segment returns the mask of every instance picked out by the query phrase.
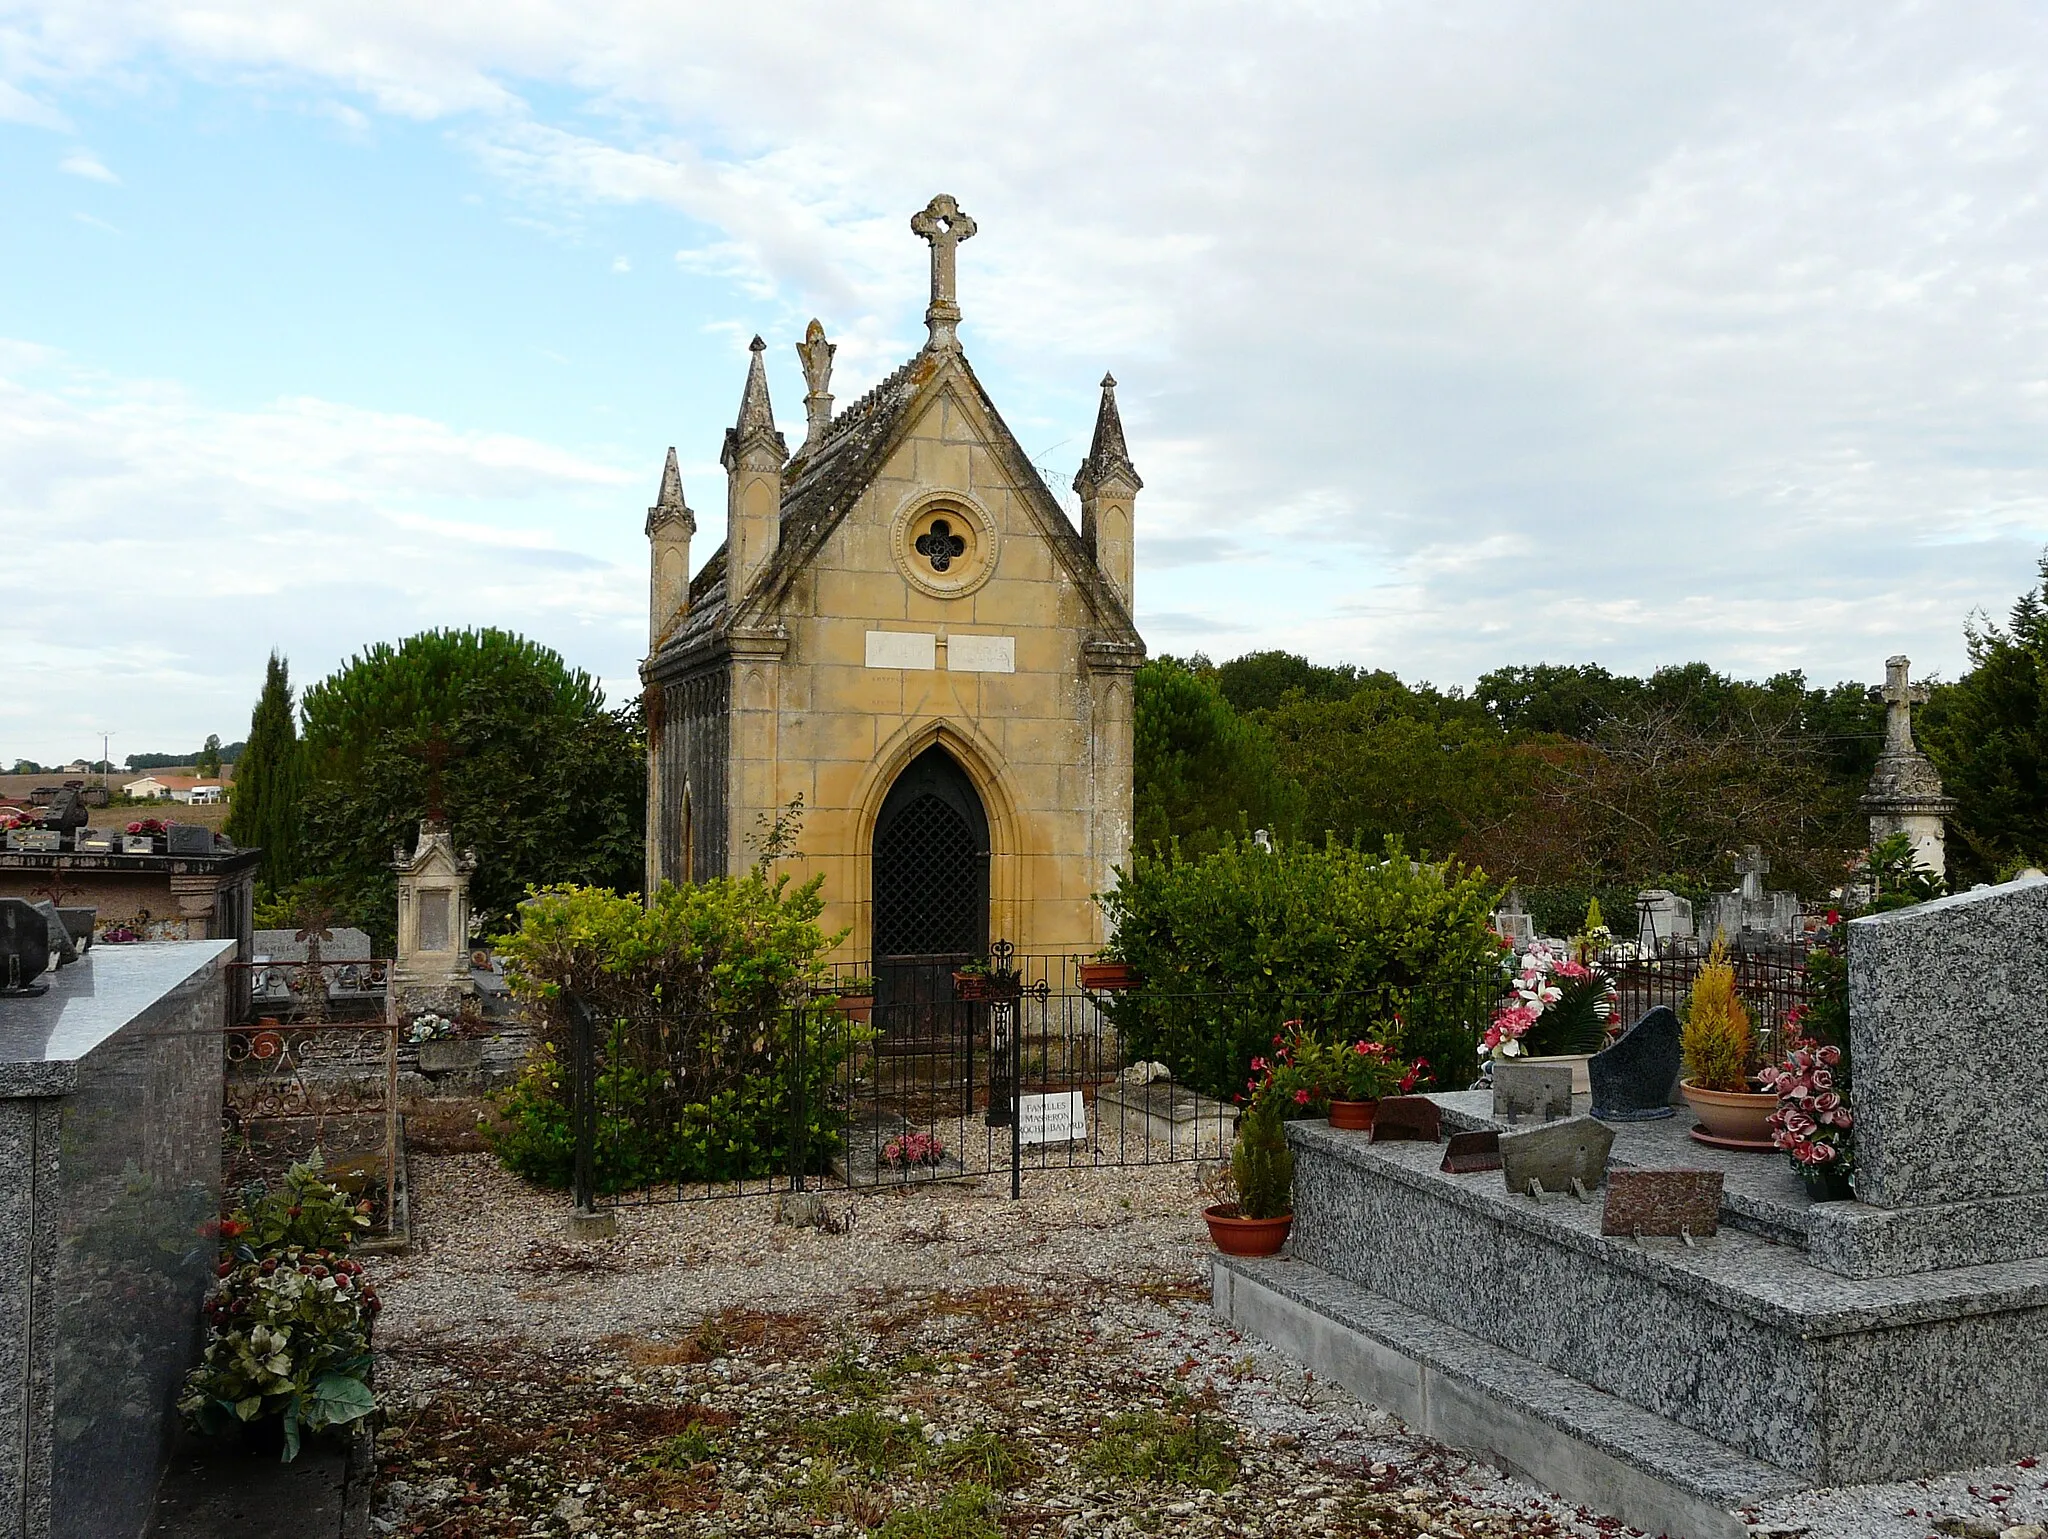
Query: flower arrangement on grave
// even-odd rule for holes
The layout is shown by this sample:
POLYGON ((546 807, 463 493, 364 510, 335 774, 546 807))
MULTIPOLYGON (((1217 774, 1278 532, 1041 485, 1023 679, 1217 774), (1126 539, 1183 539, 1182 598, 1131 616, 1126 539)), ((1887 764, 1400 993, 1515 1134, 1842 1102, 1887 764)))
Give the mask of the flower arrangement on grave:
MULTIPOLYGON (((1589 934, 1561 953, 1541 941, 1522 954, 1506 995, 1481 1038, 1482 1055, 1496 1062, 1523 1057, 1596 1052, 1605 1044, 1608 1025, 1615 1015, 1617 995, 1612 978, 1594 958, 1596 941, 1589 934)), ((1588 917, 1598 919, 1597 907, 1588 917)))
POLYGON ((415 1016, 408 1030, 407 1041, 413 1044, 454 1038, 458 1033, 454 1022, 436 1012, 427 1011, 415 1016))
POLYGON ((1778 1099, 1768 1123, 1774 1145, 1785 1154, 1817 1200, 1849 1197, 1854 1161, 1855 1120, 1851 1100, 1846 962, 1838 912, 1831 912, 1812 937, 1804 966, 1804 998, 1786 1017, 1788 1040, 1783 1061, 1760 1072, 1760 1080, 1778 1099))
POLYGON ((128 823, 125 830, 128 835, 159 837, 168 837, 168 825, 163 821, 154 817, 128 823))
POLYGON ((880 1151, 883 1165, 896 1169, 935 1168, 942 1164, 947 1156, 946 1147, 937 1135, 919 1130, 888 1138, 880 1151))
POLYGON ((1845 1182, 1853 1170, 1853 1114, 1847 1098, 1835 1079, 1843 1058, 1837 1047, 1798 1037, 1791 1042, 1782 1063, 1763 1069, 1760 1078, 1778 1100, 1768 1122, 1774 1147, 1787 1154, 1802 1178, 1815 1177, 1809 1184, 1829 1186, 1828 1175, 1845 1182))
POLYGON ((293 1166, 279 1192, 252 1191, 217 1231, 226 1244, 204 1310, 208 1338, 201 1362, 187 1375, 178 1408, 195 1430, 218 1437, 259 1423, 276 1425, 286 1462, 297 1456, 303 1435, 353 1423, 376 1410, 370 1385, 370 1334, 380 1303, 361 1266, 345 1254, 358 1229, 368 1224, 368 1203, 358 1204, 320 1178, 316 1165, 293 1166))
MULTIPOLYGON (((1360 1130, 1371 1125, 1370 1107, 1385 1095, 1409 1093, 1428 1069, 1425 1060, 1404 1061, 1383 1043, 1371 1039, 1330 1040, 1304 1029, 1301 1021, 1289 1021, 1287 1035, 1276 1039, 1275 1060, 1254 1059, 1254 1070, 1268 1070, 1267 1081, 1251 1085, 1254 1100, 1268 1082, 1283 1096, 1283 1108, 1326 1110, 1333 1124, 1360 1130)), ((1398 1016, 1391 1023, 1398 1030, 1398 1016)))

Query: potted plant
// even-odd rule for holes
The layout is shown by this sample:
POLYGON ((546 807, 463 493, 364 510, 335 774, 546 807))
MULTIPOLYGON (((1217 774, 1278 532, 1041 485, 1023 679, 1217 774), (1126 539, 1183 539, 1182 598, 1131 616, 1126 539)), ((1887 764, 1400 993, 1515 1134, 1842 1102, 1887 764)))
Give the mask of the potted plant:
POLYGON ((838 981, 835 1007, 841 1015, 853 1021, 866 1022, 871 1020, 874 1005, 876 985, 874 978, 867 976, 855 976, 838 981))
POLYGON ((1271 1256, 1282 1247, 1291 1224, 1292 1151, 1288 1148, 1281 1098, 1269 1094, 1256 1096, 1240 1117, 1229 1165, 1230 1184, 1235 1198, 1206 1207, 1203 1213, 1213 1242, 1225 1255, 1271 1256))
POLYGON ((1733 967, 1729 961, 1725 937, 1718 936, 1692 987, 1682 1025, 1681 1043, 1684 1071, 1681 1089, 1700 1122, 1692 1131, 1693 1138, 1722 1147, 1762 1150, 1774 1149, 1769 1121, 1778 1104, 1778 1096, 1747 1076, 1752 1037, 1748 1014, 1736 993, 1733 967))
POLYGON ((953 972, 952 977, 955 999, 964 1002, 984 1002, 992 997, 988 965, 985 960, 969 960, 953 972))
POLYGON ((1589 908, 1586 930, 1562 953, 1542 942, 1535 943, 1520 956, 1502 1004, 1498 1007, 1483 1040, 1484 1051, 1494 1061, 1562 1063, 1571 1067, 1573 1094, 1590 1094, 1589 1058, 1606 1045, 1608 1029, 1617 1008, 1615 983, 1596 959, 1600 945, 1610 939, 1595 904, 1589 908))
POLYGON ((1105 951, 1093 958, 1082 961, 1079 968, 1081 987, 1088 992, 1123 992, 1134 988, 1141 981, 1138 972, 1129 962, 1115 958, 1105 951))
MULTIPOLYGON (((1381 1042, 1367 1040, 1327 1043, 1315 1035, 1297 1032, 1275 1047, 1277 1063, 1268 1070, 1271 1089, 1291 1097, 1297 1104, 1323 1107, 1332 1127, 1355 1132, 1371 1129, 1380 1097, 1411 1090, 1425 1066, 1401 1061, 1381 1042)), ((1260 1069, 1264 1060, 1254 1060, 1253 1069, 1260 1069)), ((1299 1028, 1300 1022, 1288 1022, 1289 1028, 1299 1028)))

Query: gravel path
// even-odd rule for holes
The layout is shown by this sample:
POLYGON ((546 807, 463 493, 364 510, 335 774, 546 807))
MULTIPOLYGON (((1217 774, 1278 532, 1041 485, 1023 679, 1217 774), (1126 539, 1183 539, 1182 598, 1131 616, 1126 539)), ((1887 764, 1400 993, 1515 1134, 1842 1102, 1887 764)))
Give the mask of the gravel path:
MULTIPOLYGON (((885 1539, 989 1539, 1033 1535, 1576 1536, 1630 1532, 1407 1432, 1394 1420, 1221 1325, 1210 1314, 1196 1172, 1189 1166, 1031 1174, 1018 1204, 1000 1181, 830 1202, 840 1233, 775 1224, 772 1200, 713 1201, 624 1211, 618 1239, 586 1247, 563 1239, 563 1198, 529 1189, 480 1154, 416 1158, 413 1253, 373 1263, 381 1294, 379 1386, 389 1408, 375 1521, 377 1532, 444 1536, 876 1534, 885 1539)), ((1990 1536, 2048 1511, 2039 1471, 2009 1468, 1933 1483, 1808 1495, 1757 1515, 1775 1533, 1923 1539, 1938 1516, 1990 1536)))

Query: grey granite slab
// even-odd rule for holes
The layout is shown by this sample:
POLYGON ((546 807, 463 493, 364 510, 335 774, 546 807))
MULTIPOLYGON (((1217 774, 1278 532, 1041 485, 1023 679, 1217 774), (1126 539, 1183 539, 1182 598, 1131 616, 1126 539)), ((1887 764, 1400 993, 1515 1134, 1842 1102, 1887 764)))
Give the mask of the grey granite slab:
POLYGON ((1682 1066, 1679 1017, 1667 1006, 1658 1005, 1649 1010, 1614 1043, 1588 1060, 1588 1076, 1596 1117, 1619 1122, 1668 1119, 1672 1117, 1682 1066))
MULTIPOLYGON (((1383 1345, 1424 1370, 1461 1382, 1511 1417, 1532 1420, 1722 1514, 1806 1486, 1796 1474, 1745 1454, 1497 1347, 1299 1259, 1216 1258, 1213 1292, 1218 1309, 1236 1323, 1251 1324, 1245 1282, 1277 1295, 1344 1329, 1383 1345)), ((1436 1435, 1427 1394, 1404 1394, 1405 1383, 1351 1387, 1431 1436, 1436 1435)), ((1506 1438, 1483 1435, 1463 1445, 1494 1454, 1506 1438)), ((1559 1493, 1596 1502, 1600 1493, 1575 1488, 1559 1493)), ((1331 1364, 1326 1360, 1309 1366, 1327 1374, 1331 1364)), ((1286 1332, 1305 1345, 1299 1330, 1286 1332)))
POLYGON ((0 999, 0 1097, 64 1095, 77 1087, 77 1061, 190 981, 208 974, 236 948, 233 940, 147 943, 96 947, 77 962, 47 976, 50 991, 36 998, 0 999))
POLYGON ((1857 1131, 1857 1194, 1861 1201, 1888 1209, 2048 1192, 2048 1057, 2039 1048, 2048 1020, 2048 882, 2037 878, 1973 891, 1852 922, 1847 926, 1851 1039, 1857 1131))
MULTIPOLYGON (((1297 1154, 1294 1255, 1607 1394, 1815 1480, 1854 1481, 1974 1465, 2000 1454, 1974 1440, 1971 1417, 1939 1412, 1968 1402, 1985 1384, 2048 1383, 2048 1262, 2032 1261, 1900 1277, 1853 1279, 1819 1270, 1800 1251, 1733 1228, 1696 1244, 1601 1237, 1599 1204, 1513 1198, 1494 1174, 1446 1175, 1426 1147, 1378 1145, 1309 1122, 1288 1129, 1297 1154), (1897 1369, 1881 1384, 1850 1385, 1842 1374, 1880 1336, 1899 1343, 1897 1369), (1849 1417, 1859 1395, 1872 1402, 1849 1417)), ((2009 1442, 2048 1444, 2048 1396, 2015 1392, 1997 1402, 2009 1442)))

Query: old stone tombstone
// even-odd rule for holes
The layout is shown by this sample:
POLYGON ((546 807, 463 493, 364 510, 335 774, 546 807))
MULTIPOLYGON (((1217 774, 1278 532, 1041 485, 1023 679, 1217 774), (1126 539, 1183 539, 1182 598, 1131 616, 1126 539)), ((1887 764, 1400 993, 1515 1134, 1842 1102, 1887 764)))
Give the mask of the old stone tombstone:
POLYGON ((1518 890, 1511 888, 1502 908, 1492 915, 1492 924, 1495 931, 1519 950, 1529 948, 1535 940, 1533 918, 1524 909, 1518 890))
POLYGON ((1639 893, 1637 899, 1638 925, 1638 941, 1646 955, 1660 956, 1676 942, 1690 942, 1695 936, 1695 918, 1691 901, 1665 889, 1648 889, 1639 893))
POLYGON ((1381 1098, 1375 1114, 1371 1142, 1410 1141, 1438 1142, 1441 1136, 1439 1107, 1426 1096, 1399 1096, 1381 1098))
POLYGON ((1854 1109, 1857 1121, 1856 1196, 1863 1203, 1893 1209, 2048 1192, 2048 1061, 2039 1044, 2048 1018, 2048 880, 2022 879, 1851 921, 1847 928, 1854 1109))
POLYGON ((1528 1129, 1500 1134, 1500 1148, 1506 1189, 1517 1194, 1531 1193, 1533 1183, 1549 1194, 1572 1191, 1575 1182, 1588 1191, 1600 1184, 1614 1139, 1613 1129, 1590 1117, 1577 1117, 1528 1129))
POLYGON ((1600 1233, 1611 1236, 1705 1238, 1716 1234, 1724 1179, 1721 1171, 1617 1169, 1609 1172, 1600 1233))
POLYGON ((1549 1121, 1570 1116, 1572 1111, 1572 1072, 1569 1065, 1498 1062, 1492 1068, 1494 1118, 1512 1123, 1524 1120, 1549 1121))
POLYGON ((1500 1134, 1494 1130, 1478 1130, 1453 1134, 1447 1144, 1440 1170, 1446 1173, 1467 1173, 1501 1169, 1500 1134))
POLYGON ((1681 1025, 1675 1012, 1665 1005, 1652 1008, 1616 1041, 1588 1061, 1592 1092, 1592 1116, 1607 1121, 1624 1122, 1662 1119, 1674 1115, 1672 1102, 1682 1070, 1681 1025))

